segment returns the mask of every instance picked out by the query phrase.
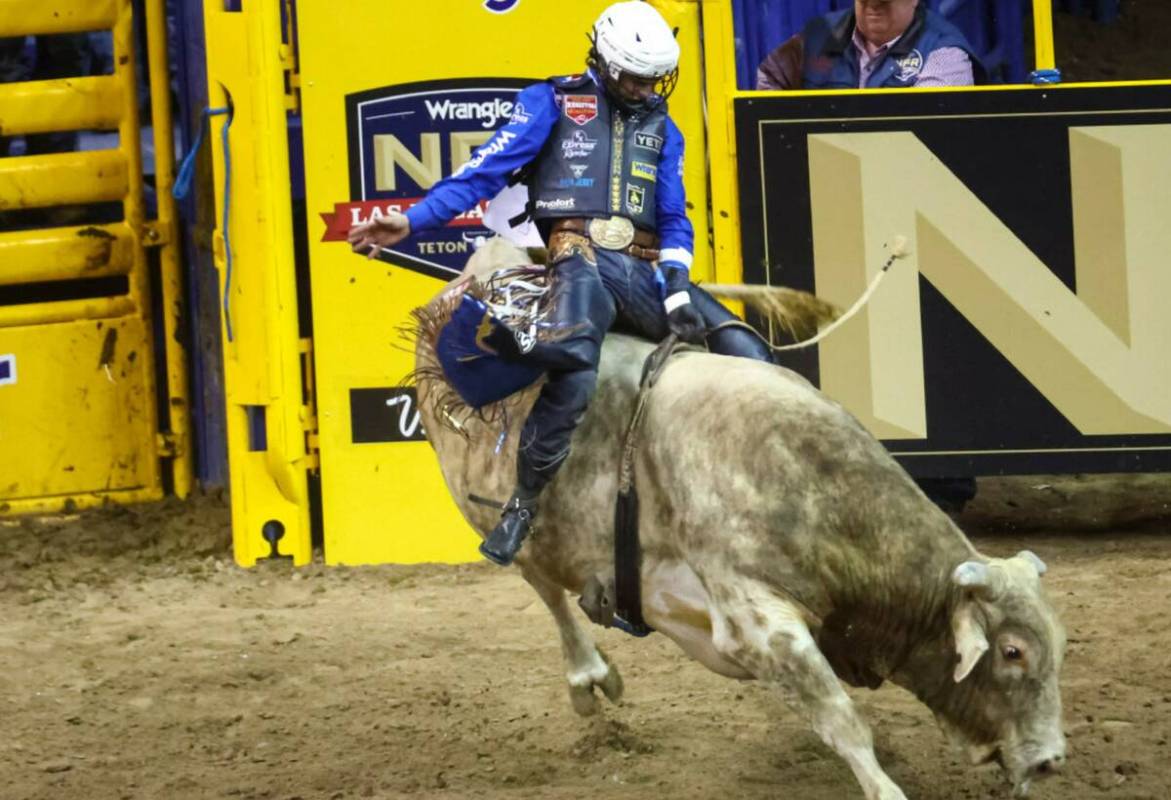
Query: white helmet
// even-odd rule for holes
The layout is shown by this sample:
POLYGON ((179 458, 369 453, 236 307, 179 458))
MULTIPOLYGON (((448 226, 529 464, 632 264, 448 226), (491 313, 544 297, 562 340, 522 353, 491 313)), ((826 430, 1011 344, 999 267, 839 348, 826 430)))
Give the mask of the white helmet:
POLYGON ((656 9, 642 0, 629 0, 611 5, 598 18, 593 27, 593 42, 600 64, 611 79, 617 81, 623 71, 641 78, 673 78, 678 68, 680 48, 672 30, 656 9))

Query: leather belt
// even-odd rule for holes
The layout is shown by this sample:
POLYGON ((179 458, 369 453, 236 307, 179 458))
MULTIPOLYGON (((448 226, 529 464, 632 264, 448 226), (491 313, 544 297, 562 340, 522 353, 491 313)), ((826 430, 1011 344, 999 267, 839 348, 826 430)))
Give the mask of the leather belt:
MULTIPOLYGON (((633 227, 626 218, 617 217, 608 219, 561 218, 554 221, 550 230, 550 239, 557 233, 574 233, 587 237, 594 246, 625 253, 634 257, 651 262, 657 261, 660 254, 658 237, 649 231, 633 229, 632 241, 624 245, 614 246, 613 241, 607 235, 607 227, 617 221, 621 221, 631 228, 633 227)), ((611 226, 620 229, 620 225, 611 226)))

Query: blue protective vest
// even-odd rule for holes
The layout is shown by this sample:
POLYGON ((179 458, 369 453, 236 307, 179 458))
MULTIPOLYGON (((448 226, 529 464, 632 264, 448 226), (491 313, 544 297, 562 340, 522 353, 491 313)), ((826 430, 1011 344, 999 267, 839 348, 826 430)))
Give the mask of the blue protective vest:
MULTIPOLYGON (((918 76, 930 53, 940 48, 953 47, 964 50, 972 61, 975 83, 987 83, 986 71, 962 32, 938 13, 919 6, 911 25, 885 55, 868 80, 865 88, 904 88, 916 85, 918 76)), ((803 32, 804 44, 803 89, 859 89, 860 70, 857 52, 852 43, 856 16, 851 8, 812 19, 803 32)))
POLYGON ((608 99, 604 90, 588 75, 551 78, 560 113, 548 140, 535 160, 529 183, 531 215, 537 221, 568 217, 628 217, 638 228, 656 231, 656 187, 660 156, 666 134, 667 117, 666 102, 662 103, 648 113, 630 116, 624 115, 608 99))

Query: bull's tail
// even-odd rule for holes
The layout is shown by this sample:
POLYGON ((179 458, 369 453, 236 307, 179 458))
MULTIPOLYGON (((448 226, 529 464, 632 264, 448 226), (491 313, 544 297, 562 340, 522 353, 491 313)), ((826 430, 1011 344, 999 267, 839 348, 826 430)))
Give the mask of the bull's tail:
POLYGON ((810 293, 785 287, 756 285, 718 284, 703 284, 702 289, 719 298, 742 302, 767 320, 777 325, 793 339, 799 341, 814 336, 822 325, 831 323, 841 315, 840 309, 810 293))
POLYGON ((864 292, 844 313, 835 306, 809 293, 784 287, 749 285, 703 285, 708 292, 718 297, 741 301, 784 330, 796 341, 792 344, 778 347, 773 345, 773 351, 793 350, 809 347, 823 340, 851 318, 867 304, 896 260, 906 257, 909 253, 905 236, 895 236, 890 243, 890 256, 872 279, 864 292))

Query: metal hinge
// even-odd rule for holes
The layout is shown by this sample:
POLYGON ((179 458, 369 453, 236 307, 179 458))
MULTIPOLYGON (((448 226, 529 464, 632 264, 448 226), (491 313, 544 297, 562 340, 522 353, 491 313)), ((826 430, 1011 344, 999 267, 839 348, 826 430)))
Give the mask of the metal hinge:
POLYGON ((156 438, 156 446, 159 457, 173 459, 181 456, 179 443, 174 434, 167 432, 159 432, 156 438))
POLYGON ((152 220, 143 222, 142 229, 142 244, 146 247, 160 247, 169 243, 169 237, 165 228, 159 224, 157 220, 152 220))
POLYGON ((296 27, 295 22, 296 9, 293 0, 284 0, 286 27, 284 33, 284 40, 279 51, 283 69, 285 73, 285 99, 286 110, 294 114, 300 114, 300 92, 301 82, 298 70, 297 57, 296 27))

